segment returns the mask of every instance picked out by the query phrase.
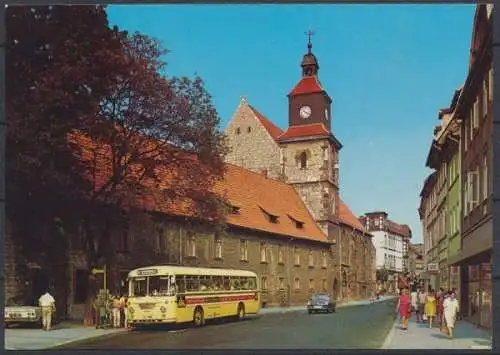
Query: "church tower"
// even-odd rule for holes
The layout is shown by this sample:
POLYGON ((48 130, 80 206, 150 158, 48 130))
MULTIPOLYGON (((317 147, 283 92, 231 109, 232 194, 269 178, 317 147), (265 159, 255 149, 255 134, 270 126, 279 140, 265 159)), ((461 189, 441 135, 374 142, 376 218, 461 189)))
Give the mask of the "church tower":
POLYGON ((289 105, 289 126, 286 132, 280 135, 277 140, 280 146, 280 155, 281 177, 296 189, 316 221, 325 234, 333 237, 337 233, 333 232, 339 215, 339 152, 342 146, 331 132, 331 108, 332 100, 322 87, 318 77, 319 71, 319 63, 312 51, 311 37, 313 33, 309 30, 307 50, 301 63, 302 77, 293 89, 288 95, 289 105))

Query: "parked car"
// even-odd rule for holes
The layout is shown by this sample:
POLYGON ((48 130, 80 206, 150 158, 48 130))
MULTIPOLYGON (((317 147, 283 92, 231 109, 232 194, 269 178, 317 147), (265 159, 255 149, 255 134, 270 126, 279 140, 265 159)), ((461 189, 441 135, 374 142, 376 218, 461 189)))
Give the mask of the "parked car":
POLYGON ((326 294, 314 294, 308 302, 307 305, 307 310, 309 314, 315 313, 319 312, 334 313, 336 309, 336 304, 330 295, 326 294))
POLYGON ((4 315, 5 327, 15 324, 26 324, 33 325, 38 327, 42 327, 42 316, 41 307, 37 306, 31 306, 23 305, 23 302, 17 301, 11 298, 7 303, 4 310, 4 315))

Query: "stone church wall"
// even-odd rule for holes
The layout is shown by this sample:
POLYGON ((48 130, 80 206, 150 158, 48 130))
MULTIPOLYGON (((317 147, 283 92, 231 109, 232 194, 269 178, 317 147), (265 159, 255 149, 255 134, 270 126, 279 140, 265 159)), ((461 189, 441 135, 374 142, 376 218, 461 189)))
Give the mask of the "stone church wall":
POLYGON ((238 108, 234 116, 225 131, 227 138, 227 143, 231 150, 226 157, 226 162, 241 166, 253 171, 260 173, 265 170, 270 178, 278 179, 280 174, 279 157, 279 149, 277 144, 264 127, 259 122, 251 108, 243 101, 238 108))

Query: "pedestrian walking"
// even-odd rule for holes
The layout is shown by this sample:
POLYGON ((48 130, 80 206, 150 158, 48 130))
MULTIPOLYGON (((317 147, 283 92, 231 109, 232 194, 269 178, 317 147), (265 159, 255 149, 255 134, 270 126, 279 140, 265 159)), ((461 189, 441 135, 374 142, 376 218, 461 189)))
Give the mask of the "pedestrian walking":
POLYGON ((450 339, 453 338, 453 332, 459 310, 459 304, 456 298, 456 292, 451 291, 448 297, 444 300, 443 304, 443 308, 444 320, 448 329, 448 332, 450 339))
POLYGON ((431 290, 427 296, 424 309, 425 314, 429 322, 429 328, 432 328, 434 318, 436 317, 436 298, 434 290, 431 289, 431 290))
POLYGON ((40 306, 42 310, 42 329, 45 331, 50 331, 52 322, 52 316, 55 311, 55 301, 54 297, 50 294, 48 289, 38 300, 40 306))
POLYGON ((437 318, 436 316, 437 321, 441 324, 443 323, 443 304, 445 296, 445 292, 443 288, 440 288, 436 295, 436 312, 437 318))
POLYGON ((128 328, 128 317, 127 310, 128 312, 127 305, 127 298, 125 295, 121 295, 120 299, 121 313, 123 321, 123 326, 126 328, 128 328))
POLYGON ((96 317, 96 329, 103 328, 105 324, 106 320, 107 310, 107 301, 102 292, 99 292, 95 300, 94 305, 96 317))
POLYGON ((408 328, 408 324, 409 316, 411 312, 411 300, 409 295, 408 294, 408 289, 404 288, 401 292, 396 310, 396 312, 400 311, 399 312, 401 320, 401 326, 403 330, 407 330, 408 328))
POLYGON ((425 305, 427 297, 427 293, 422 289, 418 289, 418 302, 416 314, 417 316, 417 323, 423 323, 424 321, 425 309, 425 305))
POLYGON ((121 306, 120 299, 116 296, 112 296, 112 311, 113 327, 115 328, 119 328, 121 323, 121 306))
POLYGON ((418 304, 418 293, 416 288, 414 287, 416 286, 412 286, 412 291, 410 295, 411 303, 411 312, 417 312, 418 304))

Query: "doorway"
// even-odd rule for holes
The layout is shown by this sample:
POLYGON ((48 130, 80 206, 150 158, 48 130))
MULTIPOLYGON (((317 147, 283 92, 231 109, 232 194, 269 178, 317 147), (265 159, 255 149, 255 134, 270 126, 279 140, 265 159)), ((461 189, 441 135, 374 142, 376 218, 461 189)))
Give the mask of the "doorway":
POLYGON ((49 278, 47 272, 41 268, 32 268, 31 271, 31 296, 29 301, 31 305, 38 305, 38 298, 46 292, 48 291, 49 283, 49 278))
POLYGON ((333 284, 333 297, 336 301, 337 300, 339 299, 339 283, 337 278, 335 278, 333 284))

